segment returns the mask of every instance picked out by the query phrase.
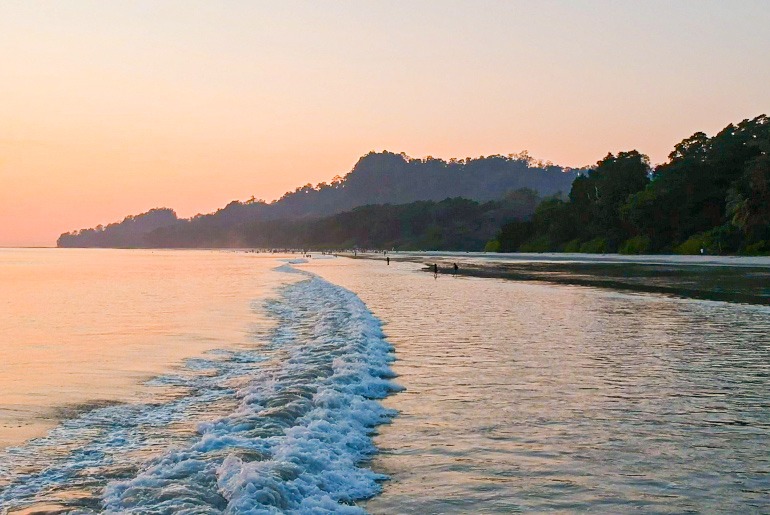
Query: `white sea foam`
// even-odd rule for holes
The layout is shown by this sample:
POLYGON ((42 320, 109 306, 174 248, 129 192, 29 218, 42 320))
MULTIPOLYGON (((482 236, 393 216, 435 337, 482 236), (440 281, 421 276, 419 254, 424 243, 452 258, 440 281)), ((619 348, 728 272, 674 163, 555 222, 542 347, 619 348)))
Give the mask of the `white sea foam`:
POLYGON ((393 358, 392 348, 385 340, 378 321, 355 294, 284 264, 281 271, 305 274, 304 279, 283 289, 281 296, 266 307, 278 322, 266 350, 259 352, 220 353, 219 359, 189 361, 188 369, 217 372, 193 376, 165 376, 156 380, 160 384, 174 384, 190 388, 191 394, 158 406, 115 406, 94 410, 65 423, 47 437, 17 450, 5 475, 9 485, 0 488, 0 505, 22 504, 85 477, 105 484, 98 506, 80 506, 81 512, 148 513, 364 513, 354 502, 378 494, 383 476, 363 466, 366 459, 377 451, 370 438, 376 425, 387 422, 395 413, 382 407, 378 400, 397 389, 389 365, 393 358), (157 445, 168 425, 209 404, 234 398, 238 405, 226 416, 200 424, 198 434, 144 464, 131 462, 130 452, 157 445), (65 451, 48 468, 24 475, 13 472, 25 461, 34 463, 36 453, 68 441, 81 443, 65 451), (242 386, 235 390, 226 386, 231 379, 240 378, 242 386), (103 471, 123 470, 116 476, 103 471))

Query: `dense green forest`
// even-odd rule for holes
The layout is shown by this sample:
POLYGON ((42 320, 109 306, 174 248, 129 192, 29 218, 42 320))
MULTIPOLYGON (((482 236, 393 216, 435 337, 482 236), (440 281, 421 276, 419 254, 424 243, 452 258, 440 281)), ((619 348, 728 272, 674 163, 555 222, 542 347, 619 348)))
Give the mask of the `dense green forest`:
POLYGON ((306 185, 270 204, 261 201, 233 202, 215 213, 180 220, 171 209, 155 209, 114 224, 62 234, 57 244, 64 247, 243 247, 326 248, 361 247, 436 250, 482 250, 508 252, 672 253, 695 254, 770 254, 770 119, 764 115, 727 127, 711 138, 700 131, 676 145, 667 162, 652 168, 647 157, 635 150, 608 155, 590 169, 565 171, 548 163, 535 163, 527 155, 444 161, 431 158, 419 160, 388 152, 366 154, 345 178, 337 178, 330 184, 306 185))
POLYGON ((85 241, 96 247, 120 247, 124 246, 170 248, 248 247, 269 248, 318 249, 369 248, 411 250, 478 250, 496 234, 502 224, 531 216, 541 199, 533 190, 522 189, 510 193, 500 200, 482 203, 462 198, 446 199, 442 201, 419 201, 407 204, 365 206, 331 216, 315 218, 263 220, 247 221, 227 226, 206 225, 205 230, 192 220, 179 220, 169 209, 157 209, 136 217, 131 217, 109 231, 91 229, 81 232, 81 238, 93 238, 85 241), (133 231, 137 226, 143 228, 144 232, 133 231))
POLYGON ((306 219, 282 219, 247 222, 224 230, 213 230, 203 234, 190 221, 156 229, 146 236, 147 245, 154 247, 239 247, 317 249, 369 248, 405 250, 478 250, 495 235, 501 225, 512 220, 530 216, 541 199, 531 190, 520 190, 511 193, 501 200, 482 203, 462 198, 447 199, 440 201, 419 201, 407 204, 365 206, 327 217, 306 219))
POLYGON ((573 183, 568 200, 552 198, 541 202, 530 220, 516 221, 504 225, 496 238, 487 244, 487 250, 534 252, 554 251, 599 253, 616 252, 630 254, 657 253, 708 254, 770 254, 770 118, 762 115, 735 125, 731 124, 711 138, 700 131, 676 145, 667 162, 652 169, 646 156, 635 151, 607 155, 595 168, 579 176, 573 183))
POLYGON ((578 172, 534 160, 525 153, 472 158, 443 160, 430 157, 418 159, 390 152, 371 152, 361 158, 345 177, 336 177, 329 183, 301 186, 270 203, 254 198, 244 202, 234 201, 214 213, 198 215, 189 219, 178 219, 172 209, 160 208, 138 215, 126 217, 123 221, 62 234, 57 245, 64 247, 121 247, 176 246, 184 239, 194 246, 231 246, 242 243, 227 236, 239 232, 243 225, 282 220, 287 223, 293 220, 317 219, 367 205, 406 204, 418 201, 437 201, 458 197, 484 202, 502 199, 508 193, 522 189, 534 190, 541 197, 557 194, 566 194, 578 172), (161 227, 169 228, 163 232, 173 238, 166 242, 160 241, 157 235, 148 240, 150 233, 161 227))

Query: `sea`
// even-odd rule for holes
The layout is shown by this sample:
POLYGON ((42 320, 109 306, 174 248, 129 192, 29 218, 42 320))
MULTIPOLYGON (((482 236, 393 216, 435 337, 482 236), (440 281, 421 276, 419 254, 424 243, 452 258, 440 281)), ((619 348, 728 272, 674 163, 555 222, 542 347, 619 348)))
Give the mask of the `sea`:
POLYGON ((0 514, 112 513, 225 514, 414 514, 550 512, 643 513, 770 513, 770 306, 599 286, 434 274, 415 261, 352 258, 216 250, 0 249, 0 514))

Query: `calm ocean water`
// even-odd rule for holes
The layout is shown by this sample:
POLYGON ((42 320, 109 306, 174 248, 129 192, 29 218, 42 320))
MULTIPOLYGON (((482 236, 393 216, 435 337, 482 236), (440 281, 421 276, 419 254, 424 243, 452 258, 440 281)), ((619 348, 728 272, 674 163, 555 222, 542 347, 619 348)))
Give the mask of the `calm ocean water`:
POLYGON ((210 251, 0 250, 0 512, 153 513, 502 513, 525 511, 663 512, 769 512, 770 501, 770 309, 766 306, 695 300, 565 285, 442 276, 437 280, 410 263, 321 258, 293 265, 266 255, 210 251))

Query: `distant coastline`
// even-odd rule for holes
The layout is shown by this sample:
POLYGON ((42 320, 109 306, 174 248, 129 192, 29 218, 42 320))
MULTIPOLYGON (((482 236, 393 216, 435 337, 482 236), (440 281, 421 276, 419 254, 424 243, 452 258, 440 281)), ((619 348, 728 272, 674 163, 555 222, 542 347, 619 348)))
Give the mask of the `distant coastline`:
POLYGON ((374 249, 455 251, 667 254, 770 255, 770 118, 762 115, 726 127, 712 138, 699 131, 675 146, 666 163, 653 167, 647 156, 635 150, 609 154, 592 168, 575 170, 533 160, 527 154, 444 160, 432 158, 414 159, 402 154, 372 152, 361 158, 350 173, 329 183, 301 186, 271 204, 253 198, 245 202, 235 201, 214 213, 181 220, 170 208, 158 208, 108 225, 61 234, 58 247, 165 248, 221 248, 248 247, 326 250, 364 248, 374 249))
POLYGON ((408 246, 415 248, 478 250, 507 222, 530 217, 543 198, 563 198, 580 171, 534 160, 527 153, 444 160, 431 157, 420 159, 390 152, 371 152, 361 158, 345 177, 335 177, 330 183, 308 184, 299 187, 271 203, 253 197, 245 202, 234 201, 216 212, 181 220, 170 208, 157 208, 141 214, 126 217, 123 221, 64 233, 57 240, 58 247, 175 248, 225 247, 256 247, 335 248, 408 246))

